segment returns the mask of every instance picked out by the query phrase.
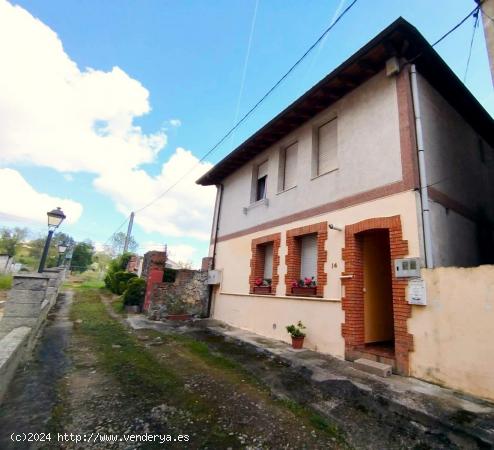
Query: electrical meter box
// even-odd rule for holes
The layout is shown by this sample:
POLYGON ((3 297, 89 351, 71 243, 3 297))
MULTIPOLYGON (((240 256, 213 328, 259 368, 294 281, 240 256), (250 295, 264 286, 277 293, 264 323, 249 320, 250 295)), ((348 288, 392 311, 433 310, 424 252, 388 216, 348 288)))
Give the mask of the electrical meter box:
POLYGON ((222 277, 222 271, 218 270, 209 270, 208 273, 208 278, 207 283, 210 285, 216 285, 221 283, 222 277))
POLYGON ((396 259, 394 264, 395 268, 395 275, 397 278, 414 277, 420 277, 420 258, 407 258, 405 259, 396 259))

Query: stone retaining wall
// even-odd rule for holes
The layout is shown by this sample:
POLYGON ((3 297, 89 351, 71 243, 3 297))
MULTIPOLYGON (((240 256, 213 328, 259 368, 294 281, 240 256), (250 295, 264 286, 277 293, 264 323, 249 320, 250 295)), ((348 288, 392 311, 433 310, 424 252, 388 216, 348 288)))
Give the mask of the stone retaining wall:
POLYGON ((28 356, 34 345, 40 329, 44 323, 49 311, 56 301, 60 287, 65 277, 65 270, 61 268, 48 269, 41 274, 37 273, 24 273, 14 275, 13 279, 12 288, 9 292, 5 306, 4 315, 0 321, 0 402, 19 364, 28 356))
POLYGON ((149 317, 155 320, 159 320, 173 314, 187 314, 195 316, 203 317, 207 314, 208 292, 207 280, 208 272, 184 269, 177 270, 175 282, 168 282, 154 283, 151 293, 150 300, 150 305, 148 311, 149 317))

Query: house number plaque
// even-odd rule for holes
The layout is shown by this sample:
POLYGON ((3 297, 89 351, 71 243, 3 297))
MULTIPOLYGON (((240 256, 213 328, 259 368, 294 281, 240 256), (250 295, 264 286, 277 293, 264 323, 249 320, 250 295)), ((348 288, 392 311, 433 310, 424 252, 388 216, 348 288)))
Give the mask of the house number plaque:
POLYGON ((426 288, 425 281, 419 278, 417 279, 411 279, 408 284, 407 299, 408 303, 414 305, 427 305, 426 288))

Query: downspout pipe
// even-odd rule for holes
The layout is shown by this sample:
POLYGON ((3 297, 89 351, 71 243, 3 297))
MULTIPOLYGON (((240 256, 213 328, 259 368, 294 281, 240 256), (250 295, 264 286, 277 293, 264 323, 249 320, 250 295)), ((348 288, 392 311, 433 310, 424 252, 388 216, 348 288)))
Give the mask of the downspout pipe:
MULTIPOLYGON (((219 191, 218 198, 218 203, 216 212, 216 216, 214 219, 215 225, 214 236, 212 257, 211 264, 211 270, 215 270, 216 252, 217 240, 218 236, 220 220, 220 216, 222 200, 224 187, 223 184, 218 184, 217 187, 219 191)), ((211 315, 212 302, 213 298, 213 292, 214 288, 211 284, 209 287, 209 293, 207 309, 207 313, 206 317, 209 318, 211 315)))
POLYGON ((412 98, 415 120, 415 125, 417 145, 420 185, 421 207, 425 257, 426 268, 434 268, 432 235, 430 213, 429 205, 428 188, 425 158, 425 149, 423 135, 418 87, 416 66, 412 63, 411 68, 411 84, 412 98))

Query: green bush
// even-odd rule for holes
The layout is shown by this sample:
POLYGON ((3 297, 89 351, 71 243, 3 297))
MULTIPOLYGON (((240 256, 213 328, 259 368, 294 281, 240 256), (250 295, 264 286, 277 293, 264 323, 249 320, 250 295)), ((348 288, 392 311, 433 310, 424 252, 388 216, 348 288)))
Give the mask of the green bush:
POLYGON ((138 278, 132 278, 128 283, 128 285, 123 297, 123 304, 126 306, 139 306, 143 304, 145 295, 146 287, 146 283, 144 279, 138 278))
POLYGON ((113 276, 112 284, 111 289, 113 293, 120 295, 124 293, 128 286, 129 281, 133 278, 137 278, 137 274, 123 271, 117 271, 113 276))
MULTIPOLYGON (((104 279, 105 286, 110 290, 115 293, 119 293, 118 283, 115 279, 116 273, 120 272, 125 271, 129 260, 132 255, 131 253, 126 253, 112 260, 109 264, 108 269, 106 275, 104 279)), ((124 293, 122 291, 120 294, 124 293)))

